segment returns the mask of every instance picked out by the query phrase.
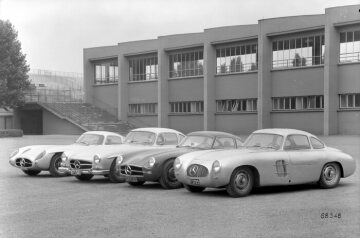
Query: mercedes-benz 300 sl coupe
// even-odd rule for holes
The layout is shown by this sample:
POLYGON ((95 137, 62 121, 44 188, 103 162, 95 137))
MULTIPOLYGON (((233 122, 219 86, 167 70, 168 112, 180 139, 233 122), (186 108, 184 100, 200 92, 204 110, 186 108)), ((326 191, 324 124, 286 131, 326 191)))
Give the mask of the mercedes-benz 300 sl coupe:
POLYGON ((328 147, 317 137, 309 133, 303 131, 291 129, 262 129, 254 132, 248 137, 244 144, 244 148, 233 150, 209 151, 203 151, 193 152, 179 157, 174 161, 175 175, 178 180, 183 183, 186 189, 192 192, 202 192, 206 187, 217 188, 226 188, 228 194, 233 197, 240 197, 248 195, 254 186, 286 185, 312 183, 317 182, 321 188, 332 188, 337 186, 341 178, 348 177, 354 173, 356 166, 355 160, 349 155, 337 149, 328 147))
POLYGON ((215 131, 199 131, 195 132, 189 133, 181 143, 176 148, 168 149, 159 148, 154 150, 142 151, 136 152, 117 158, 116 163, 116 169, 112 171, 113 176, 122 176, 129 184, 134 186, 141 185, 147 181, 152 181, 159 182, 164 189, 173 189, 180 188, 182 185, 175 177, 173 165, 175 158, 186 153, 199 150, 226 149, 234 149, 242 145, 242 142, 240 138, 234 135, 228 133, 215 131))
POLYGON ((172 129, 164 128, 138 128, 129 132, 124 141, 125 144, 107 147, 102 146, 81 151, 78 151, 74 153, 64 155, 61 169, 67 171, 72 175, 76 176, 77 179, 82 180, 90 180, 95 175, 101 175, 109 178, 113 182, 119 182, 114 177, 109 175, 111 170, 115 168, 115 160, 118 156, 122 156, 135 151, 156 149, 157 148, 175 148, 185 136, 180 132, 172 129))
POLYGON ((94 146, 105 145, 119 144, 123 143, 124 137, 116 133, 104 131, 90 131, 82 134, 76 141, 76 142, 70 145, 36 145, 23 147, 18 149, 11 153, 9 163, 13 166, 22 170, 26 174, 32 176, 39 174, 42 170, 49 171, 52 176, 56 177, 68 175, 65 171, 58 170, 61 162, 61 157, 63 153, 70 153, 77 150, 86 148, 87 149, 94 146))

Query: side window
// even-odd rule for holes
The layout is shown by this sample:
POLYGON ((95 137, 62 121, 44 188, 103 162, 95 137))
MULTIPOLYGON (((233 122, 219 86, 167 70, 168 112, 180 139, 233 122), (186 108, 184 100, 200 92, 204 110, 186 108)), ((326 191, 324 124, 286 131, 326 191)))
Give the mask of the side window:
POLYGON ((240 139, 236 139, 237 147, 238 148, 242 146, 243 144, 243 143, 240 139))
POLYGON ((323 149, 325 147, 323 143, 317 139, 313 137, 310 138, 310 139, 313 149, 323 149))
POLYGON ((160 145, 177 145, 178 143, 178 138, 176 134, 174 133, 163 133, 159 135, 157 140, 157 144, 160 145))
POLYGON ((285 143, 284 149, 287 150, 295 150, 310 149, 310 145, 307 136, 303 135, 289 135, 286 140, 285 143))
POLYGON ((233 138, 227 137, 217 137, 216 139, 213 147, 216 148, 232 149, 236 148, 235 142, 233 138))
POLYGON ((122 138, 117 136, 108 136, 105 143, 107 145, 118 144, 122 144, 122 138))
POLYGON ((181 134, 178 134, 179 140, 178 141, 178 145, 185 137, 185 136, 181 134))

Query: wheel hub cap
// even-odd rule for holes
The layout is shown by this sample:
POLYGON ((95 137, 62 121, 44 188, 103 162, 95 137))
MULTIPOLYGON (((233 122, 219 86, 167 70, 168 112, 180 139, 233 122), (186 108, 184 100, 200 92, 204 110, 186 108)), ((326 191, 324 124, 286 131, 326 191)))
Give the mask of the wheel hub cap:
POLYGON ((249 180, 247 174, 241 173, 239 173, 236 177, 235 181, 235 185, 239 188, 242 189, 247 187, 249 180))

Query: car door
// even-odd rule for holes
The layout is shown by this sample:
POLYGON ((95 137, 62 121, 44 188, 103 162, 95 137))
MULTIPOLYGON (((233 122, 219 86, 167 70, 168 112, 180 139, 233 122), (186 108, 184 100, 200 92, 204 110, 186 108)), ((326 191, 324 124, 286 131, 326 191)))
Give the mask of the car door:
POLYGON ((321 167, 321 162, 325 156, 324 151, 320 149, 314 151, 310 145, 308 136, 305 135, 295 134, 292 135, 288 135, 285 141, 284 149, 288 154, 290 162, 289 167, 289 171, 291 180, 291 184, 298 184, 311 182, 316 181, 319 179, 321 167))

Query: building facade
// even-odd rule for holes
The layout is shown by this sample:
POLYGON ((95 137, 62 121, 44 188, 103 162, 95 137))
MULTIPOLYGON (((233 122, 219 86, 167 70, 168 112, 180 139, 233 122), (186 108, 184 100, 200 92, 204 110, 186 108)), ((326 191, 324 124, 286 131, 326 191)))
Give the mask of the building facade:
POLYGON ((196 33, 162 36, 156 39, 121 43, 117 45, 84 49, 84 78, 85 100, 99 107, 116 109, 119 120, 128 121, 138 126, 156 126, 173 128, 185 132, 200 130, 217 130, 245 134, 260 128, 276 127, 301 129, 317 134, 360 134, 360 5, 352 5, 325 9, 325 14, 276 18, 259 20, 258 24, 221 27, 209 29, 196 33))

